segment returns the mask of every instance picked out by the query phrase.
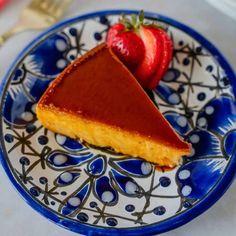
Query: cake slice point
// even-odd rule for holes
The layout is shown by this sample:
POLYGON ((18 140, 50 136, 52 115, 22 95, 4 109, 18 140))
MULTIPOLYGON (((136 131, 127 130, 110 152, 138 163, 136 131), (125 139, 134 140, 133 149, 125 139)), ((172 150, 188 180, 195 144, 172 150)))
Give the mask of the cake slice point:
POLYGON ((36 108, 37 117, 45 127, 55 132, 77 139, 81 139, 91 144, 103 147, 110 147, 118 152, 135 157, 139 157, 159 165, 173 167, 179 163, 182 155, 186 155, 190 153, 190 145, 182 140, 165 119, 130 72, 105 44, 101 44, 96 47, 74 62, 68 67, 54 80, 41 98, 36 108))

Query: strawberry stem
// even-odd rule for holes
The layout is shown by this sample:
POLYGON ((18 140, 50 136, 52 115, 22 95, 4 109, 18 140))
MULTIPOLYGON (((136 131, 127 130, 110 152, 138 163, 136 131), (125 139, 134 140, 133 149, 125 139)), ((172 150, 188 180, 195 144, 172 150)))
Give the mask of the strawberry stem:
POLYGON ((143 10, 141 10, 138 15, 131 15, 131 17, 129 18, 123 14, 122 13, 120 20, 119 18, 119 22, 123 24, 125 26, 125 30, 123 31, 127 31, 132 30, 137 32, 141 26, 146 25, 144 26, 149 26, 162 29, 162 30, 166 30, 166 27, 163 26, 153 22, 152 23, 148 23, 144 21, 145 19, 145 15, 143 10))

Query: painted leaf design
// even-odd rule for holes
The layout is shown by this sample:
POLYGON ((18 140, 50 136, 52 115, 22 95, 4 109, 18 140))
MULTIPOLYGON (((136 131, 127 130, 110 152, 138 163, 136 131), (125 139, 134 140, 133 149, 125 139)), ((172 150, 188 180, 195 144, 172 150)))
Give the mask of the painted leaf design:
POLYGON ((52 167, 51 168, 60 170, 67 169, 71 167, 78 166, 89 160, 89 159, 93 157, 93 154, 91 153, 87 153, 75 154, 71 154, 60 151, 54 151, 48 156, 47 161, 48 166, 52 167))
POLYGON ((181 196, 182 195, 189 198, 196 199, 200 199, 204 197, 214 186, 221 177, 227 162, 225 159, 217 158, 219 159, 213 159, 207 158, 209 159, 196 160, 189 163, 183 166, 178 170, 177 175, 177 180, 179 184, 181 196))
POLYGON ((179 94, 173 89, 168 86, 163 82, 161 81, 155 91, 157 91, 156 92, 160 98, 168 104, 173 105, 177 105, 181 103, 181 99, 179 94))
POLYGON ((80 208, 84 203, 89 196, 89 194, 91 187, 91 183, 89 182, 85 184, 80 188, 68 197, 67 198, 59 208, 63 215, 69 215, 76 214, 76 210, 80 208))
POLYGON ((95 181, 95 194, 100 201, 107 205, 111 206, 115 205, 118 201, 118 194, 116 190, 112 187, 110 180, 107 176, 103 176, 101 177, 95 181))
POLYGON ((140 159, 133 159, 135 158, 129 159, 128 158, 119 160, 114 159, 110 159, 110 163, 112 167, 117 170, 121 173, 125 175, 128 175, 126 174, 136 177, 145 177, 149 176, 152 172, 153 169, 151 164, 150 163, 140 159))
POLYGON ((113 180, 116 187, 118 187, 119 191, 123 194, 130 197, 141 197, 144 191, 140 185, 138 185, 136 181, 130 177, 123 175, 118 172, 114 170, 112 170, 110 174, 110 175, 113 180))

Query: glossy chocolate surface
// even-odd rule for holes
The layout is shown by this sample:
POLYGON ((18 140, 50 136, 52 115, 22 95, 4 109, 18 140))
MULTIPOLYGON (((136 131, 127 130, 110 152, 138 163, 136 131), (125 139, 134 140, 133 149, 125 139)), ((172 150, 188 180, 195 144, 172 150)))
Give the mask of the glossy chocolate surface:
POLYGON ((78 59, 61 74, 47 91, 41 102, 45 105, 52 105, 64 111, 72 113, 90 120, 99 122, 132 132, 138 133, 149 138, 164 142, 169 143, 174 147, 186 149, 189 146, 179 138, 172 128, 152 102, 141 87, 136 80, 123 64, 122 64, 105 44, 98 46, 83 57, 78 59))

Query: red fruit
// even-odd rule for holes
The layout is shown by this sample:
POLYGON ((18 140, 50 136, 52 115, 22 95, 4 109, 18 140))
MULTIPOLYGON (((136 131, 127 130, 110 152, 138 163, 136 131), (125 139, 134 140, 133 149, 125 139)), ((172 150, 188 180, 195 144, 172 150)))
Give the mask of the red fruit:
POLYGON ((107 36, 106 41, 107 43, 110 47, 117 34, 123 32, 125 30, 125 26, 121 23, 117 23, 115 24, 111 27, 109 29, 106 38, 107 36))
POLYGON ((7 0, 0 0, 0 9, 4 7, 7 2, 7 0))
POLYGON ((140 83, 143 87, 147 87, 149 81, 150 75, 151 77, 156 70, 156 69, 160 61, 160 55, 162 42, 152 33, 152 28, 150 27, 141 27, 139 33, 140 31, 140 36, 143 41, 145 49, 145 53, 144 58, 142 62, 133 72, 136 78, 140 83))
POLYGON ((153 34, 158 40, 160 43, 161 41, 161 49, 159 53, 160 58, 160 62, 155 72, 150 78, 147 85, 148 88, 153 89, 156 87, 159 82, 163 77, 167 70, 170 62, 172 58, 173 52, 173 44, 171 40, 165 31, 162 30, 157 28, 152 28, 151 30, 153 34))
POLYGON ((142 41, 137 35, 130 31, 128 31, 123 33, 119 33, 115 38, 110 46, 112 50, 119 59, 131 70, 135 68, 142 61, 144 57, 144 46, 142 41))
POLYGON ((124 16, 121 20, 121 22, 114 25, 109 29, 107 37, 107 42, 113 51, 119 58, 130 70, 134 75, 141 85, 145 88, 155 88, 160 80, 164 75, 172 58, 173 45, 171 40, 165 31, 161 29, 156 25, 152 24, 146 24, 144 21, 144 14, 142 10, 139 16, 135 16, 131 17, 131 20, 124 16))
POLYGON ((142 41, 134 31, 124 31, 124 27, 125 26, 120 23, 118 23, 111 27, 111 28, 108 32, 107 38, 107 42, 110 47, 117 57, 131 70, 135 68, 143 59, 145 50, 144 49, 144 45, 142 41))

